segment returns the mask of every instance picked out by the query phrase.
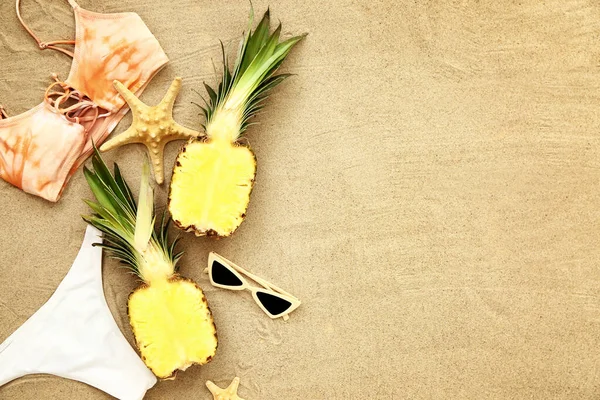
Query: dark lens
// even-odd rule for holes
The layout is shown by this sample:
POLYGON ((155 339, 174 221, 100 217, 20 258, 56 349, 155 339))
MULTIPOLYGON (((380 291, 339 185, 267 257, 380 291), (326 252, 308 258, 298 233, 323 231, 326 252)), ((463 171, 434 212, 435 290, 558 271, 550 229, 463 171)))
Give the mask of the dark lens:
POLYGON ((243 283, 233 272, 216 260, 214 260, 212 267, 212 277, 214 282, 221 285, 228 286, 242 286, 243 283))
POLYGON ((257 297, 263 306, 273 315, 278 315, 284 312, 290 308, 292 304, 288 301, 276 295, 260 291, 256 292, 257 297))

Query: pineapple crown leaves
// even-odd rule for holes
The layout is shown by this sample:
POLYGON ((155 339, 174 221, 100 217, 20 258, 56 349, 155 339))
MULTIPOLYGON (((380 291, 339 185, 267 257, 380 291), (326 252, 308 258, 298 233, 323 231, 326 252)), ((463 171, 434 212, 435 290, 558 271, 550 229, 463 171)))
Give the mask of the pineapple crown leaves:
POLYGON ((234 67, 231 73, 228 61, 222 41, 221 43, 223 70, 222 79, 215 91, 210 85, 204 84, 209 97, 205 107, 201 107, 205 116, 206 124, 201 126, 206 129, 220 109, 239 110, 241 115, 240 128, 240 134, 244 132, 250 124, 249 120, 263 108, 263 103, 271 90, 292 74, 281 74, 275 75, 275 73, 296 43, 303 39, 307 34, 293 37, 280 43, 281 23, 270 35, 270 9, 267 10, 255 30, 251 31, 255 11, 251 8, 248 31, 242 40, 234 67))
POLYGON ((97 201, 83 200, 92 210, 94 214, 82 216, 84 220, 104 233, 104 243, 93 244, 107 250, 111 257, 119 260, 130 268, 131 272, 143 279, 139 266, 143 251, 151 244, 158 248, 172 264, 175 268, 183 252, 175 253, 175 247, 180 238, 176 238, 169 246, 168 229, 170 221, 163 212, 159 230, 154 229, 153 204, 153 193, 149 183, 149 165, 145 163, 142 176, 138 206, 128 185, 122 176, 118 165, 114 163, 114 176, 110 172, 100 155, 95 145, 92 160, 93 172, 84 166, 84 175, 97 201))

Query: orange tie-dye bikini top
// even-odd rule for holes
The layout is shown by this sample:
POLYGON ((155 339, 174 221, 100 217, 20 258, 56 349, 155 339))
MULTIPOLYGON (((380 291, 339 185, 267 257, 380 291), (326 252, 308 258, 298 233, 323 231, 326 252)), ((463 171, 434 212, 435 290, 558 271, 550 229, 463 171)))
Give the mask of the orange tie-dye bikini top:
POLYGON ((54 82, 47 90, 42 103, 20 115, 8 117, 0 105, 0 178, 27 192, 52 201, 58 200, 69 178, 90 155, 94 144, 98 146, 104 141, 129 109, 112 85, 115 80, 122 82, 128 89, 139 95, 157 72, 169 61, 158 42, 138 15, 130 12, 125 13, 103 14, 82 9, 74 0, 68 0, 74 10, 76 27, 76 39, 42 42, 25 24, 20 13, 20 0, 16 0, 17 15, 24 27, 36 41, 40 49, 54 49, 74 58, 67 80, 63 82, 53 73, 54 82), (74 51, 67 50, 61 45, 74 45, 74 51))

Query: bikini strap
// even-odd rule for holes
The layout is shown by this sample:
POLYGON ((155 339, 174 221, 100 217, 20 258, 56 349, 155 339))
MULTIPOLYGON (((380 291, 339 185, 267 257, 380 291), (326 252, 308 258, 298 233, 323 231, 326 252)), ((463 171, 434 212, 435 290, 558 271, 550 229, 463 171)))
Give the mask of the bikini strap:
MULTIPOLYGON (((58 51, 69 56, 73 58, 74 54, 73 52, 57 46, 56 45, 62 44, 75 45, 75 41, 71 40, 62 40, 46 42, 41 41, 37 36, 27 25, 24 21, 21 15, 20 10, 20 0, 16 0, 16 13, 19 20, 22 25, 34 40, 37 42, 38 46, 41 50, 50 49, 58 51)), ((69 3, 74 9, 78 7, 77 3, 73 0, 68 0, 69 3)))

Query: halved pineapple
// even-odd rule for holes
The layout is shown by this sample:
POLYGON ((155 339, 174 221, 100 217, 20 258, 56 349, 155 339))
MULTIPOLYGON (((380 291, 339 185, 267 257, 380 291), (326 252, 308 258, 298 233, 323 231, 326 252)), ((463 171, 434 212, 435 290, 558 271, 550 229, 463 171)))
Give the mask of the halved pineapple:
POLYGON ((243 39, 233 72, 229 71, 227 59, 223 49, 223 78, 216 91, 205 85, 210 98, 203 110, 206 118, 206 138, 192 139, 179 154, 174 168, 169 195, 169 210, 176 225, 184 230, 195 232, 197 236, 206 235, 228 236, 234 232, 244 219, 256 173, 256 159, 251 150, 237 141, 249 125, 249 120, 262 108, 270 90, 284 80, 288 75, 275 73, 292 48, 303 36, 294 37, 279 43, 281 25, 269 35, 270 15, 268 9, 254 32, 249 31, 243 39))
POLYGON ((143 286, 137 289, 129 296, 128 311, 131 326, 143 359, 151 370, 158 376, 164 378, 171 376, 176 369, 184 370, 194 364, 205 364, 211 360, 214 355, 217 344, 213 320, 204 295, 201 289, 194 282, 174 275, 169 281, 143 286))
POLYGON ((169 221, 164 217, 159 231, 154 229, 153 205, 153 193, 149 183, 149 164, 144 164, 138 204, 134 200, 130 188, 121 176, 118 166, 114 166, 114 178, 96 150, 92 160, 94 172, 84 168, 84 173, 97 202, 86 201, 95 214, 83 218, 104 233, 104 243, 100 244, 110 255, 126 264, 145 283, 130 294, 128 304, 128 312, 132 329, 143 360, 157 377, 167 379, 173 376, 177 370, 184 370, 194 364, 204 364, 210 361, 216 352, 217 344, 216 330, 211 313, 202 290, 192 281, 182 277, 177 272, 177 262, 183 253, 173 253, 177 240, 169 244, 167 232, 169 221))
POLYGON ((188 144, 178 157, 176 171, 172 177, 169 206, 171 210, 186 210, 177 214, 176 225, 185 230, 209 235, 228 236, 240 225, 245 215, 254 181, 256 170, 255 156, 250 149, 244 146, 225 141, 215 140, 209 141, 199 140, 188 144))

